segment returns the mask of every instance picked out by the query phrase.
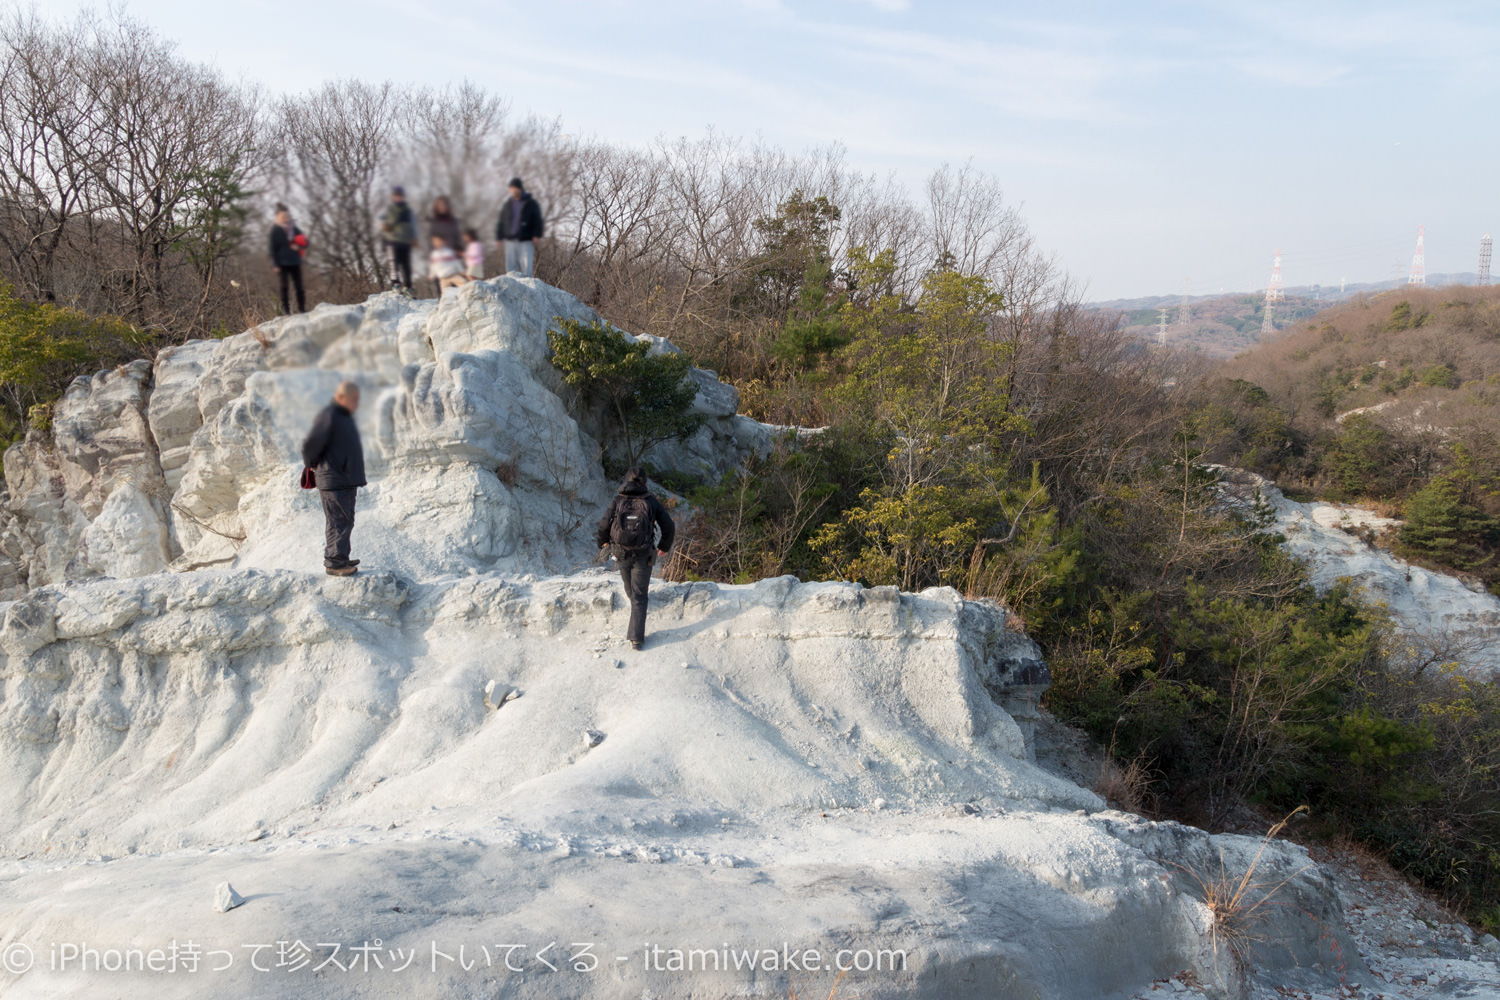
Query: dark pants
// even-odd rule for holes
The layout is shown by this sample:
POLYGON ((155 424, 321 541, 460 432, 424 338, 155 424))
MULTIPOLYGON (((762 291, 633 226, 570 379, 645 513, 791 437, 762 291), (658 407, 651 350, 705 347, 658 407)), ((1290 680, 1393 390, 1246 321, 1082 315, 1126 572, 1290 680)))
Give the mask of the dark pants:
POLYGON ((648 590, 655 554, 651 549, 637 551, 617 550, 617 559, 625 589, 631 605, 631 611, 626 639, 632 642, 643 642, 648 600, 648 590))
POLYGON ((326 527, 326 539, 324 560, 326 568, 340 568, 348 565, 351 547, 351 536, 355 519, 356 488, 319 491, 325 515, 326 527))
POLYGON ((297 312, 305 312, 305 299, 301 265, 288 266, 283 265, 278 267, 280 282, 280 297, 283 314, 290 314, 289 293, 289 280, 294 285, 296 294, 297 312))
POLYGON ((412 287, 411 245, 403 243, 389 243, 392 256, 392 279, 394 283, 406 288, 412 287))

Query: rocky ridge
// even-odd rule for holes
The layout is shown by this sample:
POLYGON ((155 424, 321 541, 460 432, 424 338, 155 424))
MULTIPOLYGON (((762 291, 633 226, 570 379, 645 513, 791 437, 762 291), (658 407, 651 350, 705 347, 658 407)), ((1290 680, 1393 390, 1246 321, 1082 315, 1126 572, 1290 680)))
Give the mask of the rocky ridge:
MULTIPOLYGON (((844 583, 657 584, 647 650, 622 648, 623 597, 606 571, 587 568, 589 523, 610 493, 598 459, 607 428, 568 397, 546 357, 553 317, 594 318, 579 302, 538 282, 501 277, 419 303, 388 295, 283 320, 73 383, 43 433, 7 452, 8 514, 2 531, 11 600, 0 611, 0 988, 7 997, 432 997, 779 996, 839 985, 840 997, 1119 997, 1187 968, 1217 996, 1246 996, 1265 983, 1320 985, 1366 977, 1331 885, 1300 849, 1135 818, 1032 764, 1028 736, 1046 674, 1037 649, 1000 608, 941 589, 914 595, 844 583), (336 580, 319 574, 320 511, 296 485, 298 442, 339 379, 358 380, 371 486, 362 493, 355 545, 369 572, 336 580), (1223 951, 1222 920, 1203 900, 1202 878, 1255 866, 1280 895, 1244 961, 1223 951), (233 958, 222 970, 122 971, 55 964, 78 941, 122 954, 205 947, 233 958), (778 962, 697 970, 652 962, 651 949, 780 949, 778 962), (886 955, 889 967, 808 970, 806 951, 886 955), (297 942, 315 952, 308 963, 262 966, 297 942), (595 966, 547 960, 583 942, 595 966), (528 946, 516 968, 496 958, 503 942, 528 946), (221 909, 226 881, 242 902, 221 909)), ((734 390, 696 371, 704 430, 651 456, 656 466, 713 474, 768 445, 776 431, 737 414, 734 390)))

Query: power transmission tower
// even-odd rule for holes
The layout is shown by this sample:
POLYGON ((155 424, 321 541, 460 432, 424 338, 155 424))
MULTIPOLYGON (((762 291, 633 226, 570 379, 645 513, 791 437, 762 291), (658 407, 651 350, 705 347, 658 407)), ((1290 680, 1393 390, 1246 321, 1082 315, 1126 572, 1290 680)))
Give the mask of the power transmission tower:
POLYGON ((1186 279, 1184 281, 1184 290, 1180 302, 1177 319, 1177 326, 1185 331, 1189 322, 1190 309, 1188 292, 1189 286, 1186 279))
POLYGON ((1157 337, 1159 345, 1165 346, 1167 339, 1167 318, 1170 310, 1164 307, 1158 309, 1159 315, 1159 324, 1157 337))
POLYGON ((1425 226, 1419 226, 1419 229, 1416 246, 1407 283, 1410 286, 1426 287, 1424 240, 1425 226))
POLYGON ((1482 286, 1488 286, 1490 282, 1492 247, 1492 236, 1486 232, 1480 242, 1480 246, 1477 283, 1482 286))
POLYGON ((1266 291, 1263 322, 1261 330, 1263 336, 1274 332, 1275 328, 1273 320, 1274 304, 1285 299, 1281 276, 1281 252, 1278 248, 1274 253, 1271 278, 1266 291))

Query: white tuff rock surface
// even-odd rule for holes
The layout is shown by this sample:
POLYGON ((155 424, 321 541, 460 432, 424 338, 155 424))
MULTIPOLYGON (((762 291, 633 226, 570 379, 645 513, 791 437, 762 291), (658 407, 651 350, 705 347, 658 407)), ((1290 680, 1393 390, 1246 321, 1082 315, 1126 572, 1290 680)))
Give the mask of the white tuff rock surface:
POLYGON ((1384 606, 1411 641, 1415 655, 1458 664, 1461 668, 1486 675, 1500 671, 1500 599, 1486 591, 1481 584, 1413 565, 1376 546, 1360 535, 1361 531, 1383 532, 1400 523, 1355 506, 1322 502, 1303 503, 1290 500, 1268 480, 1253 473, 1233 469, 1230 481, 1238 493, 1259 493, 1275 511, 1275 528, 1285 537, 1285 549, 1308 566, 1313 584, 1324 589, 1341 579, 1349 579, 1364 598, 1384 606))
MULTIPOLYGON (((1216 975, 1204 911, 1181 867, 1245 864, 1255 843, 1107 811, 1095 795, 1027 764, 1023 731, 996 699, 1024 703, 1039 668, 1035 644, 1005 626, 1005 611, 940 589, 917 595, 781 578, 747 586, 658 583, 648 650, 615 654, 626 611, 617 583, 602 571, 529 582, 488 574, 410 584, 383 572, 338 581, 289 571, 230 570, 40 588, 5 611, 6 697, 0 704, 1 939, 37 949, 68 940, 147 950, 193 939, 217 949, 282 940, 423 950, 421 972, 291 979, 297 996, 444 996, 502 980, 519 997, 732 995, 753 982, 782 997, 797 976, 680 974, 646 968, 640 947, 870 948, 906 951, 906 969, 853 976, 850 996, 1105 996, 1187 967, 1216 975), (510 974, 429 965, 430 952, 522 941, 538 948, 555 939, 630 958, 590 974, 551 972, 535 961, 510 974), (226 874, 251 897, 229 930, 203 929, 191 900, 226 874)), ((1332 894, 1298 849, 1275 847, 1266 870, 1294 878, 1266 966, 1294 981, 1331 976, 1323 930, 1342 926, 1332 894)), ((94 996, 102 983, 133 996, 259 996, 267 981, 240 965, 222 973, 114 980, 35 973, 0 981, 8 996, 94 996)))
MULTIPOLYGON (((655 584, 646 650, 623 648, 625 600, 610 573, 578 569, 609 488, 599 465, 599 420, 572 410, 545 353, 552 316, 592 317, 578 302, 535 281, 500 278, 419 303, 388 295, 285 320, 74 383, 46 440, 39 434, 6 454, 14 601, 0 607, 0 993, 10 998, 111 997, 785 997, 791 994, 873 998, 1122 997, 1187 969, 1218 996, 1365 977, 1332 887, 1299 849, 1275 843, 1258 860, 1267 884, 1286 883, 1261 932, 1252 978, 1215 948, 1214 919, 1192 877, 1251 865, 1258 843, 1109 811, 1094 794, 1032 765, 1028 738, 1047 673, 1031 640, 1006 626, 1007 611, 941 589, 914 595, 841 583, 655 584), (314 497, 296 488, 297 446, 315 410, 346 376, 366 387, 360 415, 370 474, 354 534, 361 574, 334 580, 318 572, 322 524, 314 497), (204 902, 227 879, 245 893, 231 914, 205 923, 204 902), (844 949, 857 967, 844 978, 829 970, 844 949)), ((705 430, 653 458, 678 469, 729 467, 773 432, 734 413, 734 391, 697 372, 705 430)))
MULTIPOLYGON (((297 488, 302 436, 341 378, 353 378, 365 391, 358 416, 372 485, 360 496, 358 545, 382 565, 412 576, 464 571, 558 572, 592 555, 591 520, 613 488, 604 478, 599 440, 608 433, 598 414, 577 410, 548 358, 547 332, 556 317, 592 322, 598 316, 568 294, 534 280, 503 277, 453 290, 440 301, 413 301, 389 292, 352 306, 325 305, 218 341, 195 341, 161 351, 157 358, 75 381, 54 408, 51 427, 5 453, 8 502, 0 521, 0 580, 13 579, 10 596, 47 583, 209 567, 304 567, 322 516, 314 494, 297 488)), ((736 414, 737 392, 709 372, 693 370, 704 426, 691 440, 652 451, 653 466, 689 473, 722 472, 751 451, 768 448, 775 430, 736 414)), ((660 338, 645 338, 657 352, 676 349, 660 338)))

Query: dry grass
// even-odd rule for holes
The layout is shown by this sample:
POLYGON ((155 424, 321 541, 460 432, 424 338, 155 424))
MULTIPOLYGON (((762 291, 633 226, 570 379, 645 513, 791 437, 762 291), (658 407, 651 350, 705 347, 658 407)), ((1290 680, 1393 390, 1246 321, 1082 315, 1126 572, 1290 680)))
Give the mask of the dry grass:
POLYGON ((1149 812, 1153 798, 1151 787, 1154 781, 1150 764, 1142 755, 1121 766, 1109 753, 1100 758, 1098 774, 1091 789, 1114 808, 1137 814, 1149 812))
POLYGON ((1313 847, 1314 854, 1330 858, 1337 858, 1353 867, 1364 880, 1373 883, 1387 883, 1411 885, 1415 889, 1417 884, 1411 882, 1392 866, 1387 858, 1379 852, 1347 834, 1340 833, 1333 836, 1326 844, 1313 847))
POLYGON ((1285 886, 1313 866, 1308 865, 1282 878, 1273 880, 1260 877, 1260 865, 1266 849, 1296 816, 1308 811, 1307 805, 1299 807, 1272 826, 1262 838, 1258 849, 1245 870, 1237 875, 1229 871, 1220 852, 1216 871, 1210 871, 1207 864, 1201 870, 1185 865, 1176 865, 1197 887, 1200 900, 1210 911, 1212 918, 1210 936, 1216 963, 1221 951, 1227 952, 1239 970, 1245 969, 1253 948, 1264 940, 1258 930, 1275 898, 1285 886))

